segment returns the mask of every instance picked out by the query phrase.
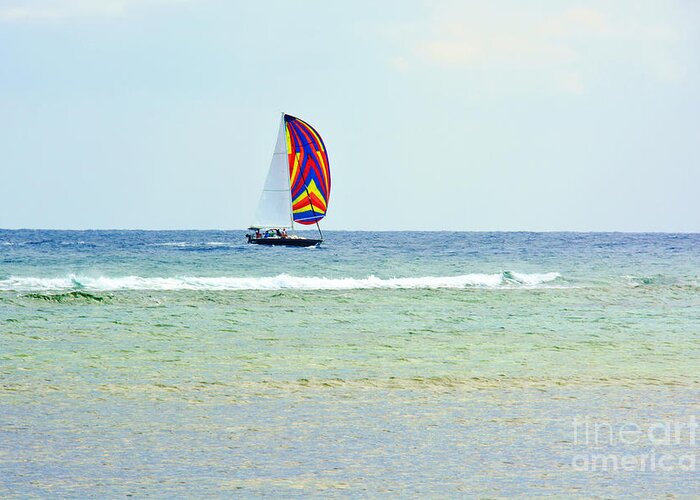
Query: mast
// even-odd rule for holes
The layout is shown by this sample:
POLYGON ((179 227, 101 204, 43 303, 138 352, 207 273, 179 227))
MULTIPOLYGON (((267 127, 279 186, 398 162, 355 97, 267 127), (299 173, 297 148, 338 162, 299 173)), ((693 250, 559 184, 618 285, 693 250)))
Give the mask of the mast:
POLYGON ((289 205, 289 212, 291 231, 295 231, 294 230, 293 202, 291 192, 291 182, 290 171, 288 161, 289 156, 288 141, 286 140, 287 132, 286 124, 285 119, 285 113, 283 111, 281 119, 282 121, 282 127, 284 131, 284 139, 287 162, 287 169, 286 167, 287 175, 287 184, 289 187, 290 192, 289 205))

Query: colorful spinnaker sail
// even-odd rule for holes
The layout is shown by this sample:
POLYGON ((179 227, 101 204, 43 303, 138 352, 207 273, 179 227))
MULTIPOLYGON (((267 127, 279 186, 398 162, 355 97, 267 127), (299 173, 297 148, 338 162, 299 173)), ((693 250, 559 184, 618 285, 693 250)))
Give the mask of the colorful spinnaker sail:
POLYGON ((300 119, 290 115, 284 115, 289 169, 289 180, 291 192, 292 217, 294 222, 306 225, 317 223, 325 216, 328 206, 331 185, 331 181, 328 158, 324 143, 317 131, 307 123, 300 119))

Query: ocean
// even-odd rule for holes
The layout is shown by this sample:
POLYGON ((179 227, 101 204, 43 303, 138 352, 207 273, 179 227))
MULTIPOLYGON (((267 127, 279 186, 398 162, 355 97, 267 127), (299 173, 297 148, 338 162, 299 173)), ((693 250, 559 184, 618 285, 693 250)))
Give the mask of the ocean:
POLYGON ((239 497, 376 496, 447 497, 559 496, 563 497, 700 496, 698 425, 700 421, 700 234, 403 232, 326 232, 321 248, 270 248, 246 244, 243 231, 80 231, 0 230, 0 497, 235 496, 239 497))

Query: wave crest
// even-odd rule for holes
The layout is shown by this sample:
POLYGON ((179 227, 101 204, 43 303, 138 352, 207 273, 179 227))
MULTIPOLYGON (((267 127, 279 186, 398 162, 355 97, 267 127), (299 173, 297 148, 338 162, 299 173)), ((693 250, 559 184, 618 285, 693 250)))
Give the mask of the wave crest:
POLYGON ((282 289, 319 290, 386 289, 433 289, 446 288, 450 289, 473 288, 531 288, 540 287, 559 278, 559 273, 528 274, 506 271, 493 274, 469 274, 457 276, 432 276, 393 278, 384 279, 371 275, 365 278, 352 278, 298 277, 285 274, 269 277, 170 277, 166 278, 130 276, 118 277, 92 277, 71 275, 63 278, 11 277, 0 281, 0 290, 9 291, 74 290, 107 291, 130 290, 278 290, 282 289))

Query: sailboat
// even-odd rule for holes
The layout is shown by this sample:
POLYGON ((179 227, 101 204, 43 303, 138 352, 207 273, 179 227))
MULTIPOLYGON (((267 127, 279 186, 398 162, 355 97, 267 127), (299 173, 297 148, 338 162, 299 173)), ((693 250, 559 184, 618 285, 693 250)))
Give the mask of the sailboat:
POLYGON ((246 234, 247 242, 253 244, 291 246, 319 246, 324 239, 318 222, 326 215, 331 185, 330 169, 326 149, 320 135, 311 125, 296 117, 283 113, 281 119, 275 148, 255 216, 255 222, 248 229, 254 232, 246 234), (303 226, 315 224, 319 234, 318 238, 307 238, 294 235, 295 223, 303 226))

